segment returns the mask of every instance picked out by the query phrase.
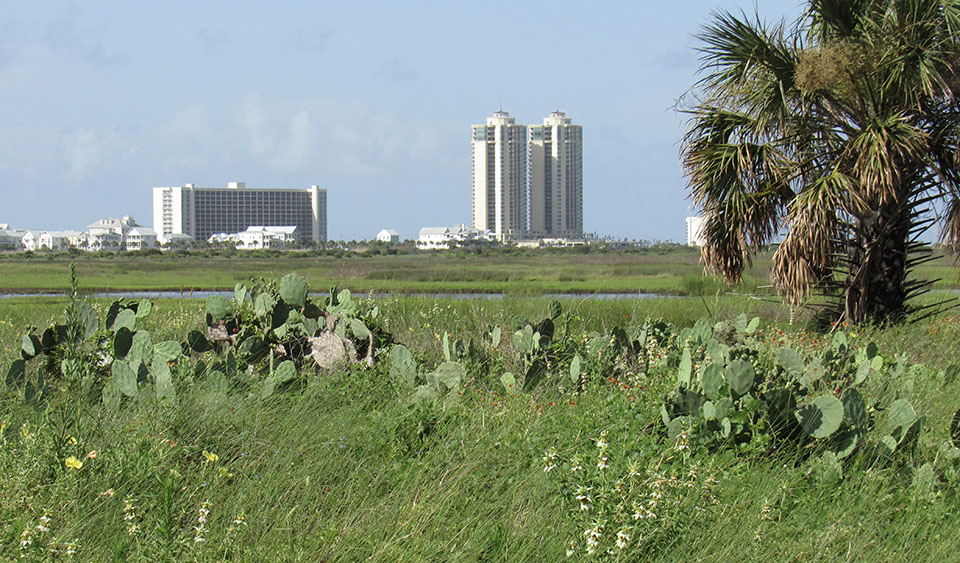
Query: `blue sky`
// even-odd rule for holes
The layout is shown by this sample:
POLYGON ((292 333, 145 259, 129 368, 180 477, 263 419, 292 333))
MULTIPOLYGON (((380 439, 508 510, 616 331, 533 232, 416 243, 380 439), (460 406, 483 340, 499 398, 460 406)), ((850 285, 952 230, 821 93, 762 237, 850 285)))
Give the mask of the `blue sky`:
MULTIPOLYGON (((681 241, 689 203, 678 161, 683 119, 672 106, 696 80, 695 34, 715 9, 755 11, 752 1, 602 2, 293 2, 81 2, 0 0, 0 222, 16 227, 56 229, 81 228, 102 217, 133 215, 141 224, 151 224, 151 187, 189 184, 214 187, 236 180, 253 187, 306 187, 315 183, 327 189, 330 239, 372 239, 381 228, 395 228, 403 238, 415 237, 419 227, 471 222, 470 127, 501 107, 523 123, 537 123, 558 107, 584 128, 584 228, 606 236, 681 241)), ((766 20, 799 14, 797 0, 770 0, 759 9, 766 20)))

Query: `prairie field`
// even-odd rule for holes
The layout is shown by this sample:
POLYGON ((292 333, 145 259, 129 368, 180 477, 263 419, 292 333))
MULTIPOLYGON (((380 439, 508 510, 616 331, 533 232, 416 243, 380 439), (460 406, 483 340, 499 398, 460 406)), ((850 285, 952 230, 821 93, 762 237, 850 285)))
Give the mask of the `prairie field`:
MULTIPOLYGON (((939 561, 954 559, 960 472, 960 312, 947 309, 916 323, 898 326, 818 328, 806 311, 790 311, 770 295, 687 284, 689 297, 593 300, 584 296, 538 297, 488 284, 482 290, 508 293, 500 299, 455 299, 409 296, 361 297, 381 285, 329 296, 317 293, 352 280, 429 283, 427 272, 410 273, 393 256, 319 265, 246 261, 232 270, 192 261, 132 266, 130 261, 77 261, 80 296, 8 297, 0 304, 0 537, 1 558, 37 560, 527 561, 588 560, 896 560, 939 561), (130 300, 84 299, 87 289, 151 287, 150 271, 161 288, 179 277, 192 287, 229 288, 233 298, 130 300), (299 346, 325 331, 372 360, 320 368, 299 346), (235 337, 218 342, 208 327, 226 326, 235 337), (111 266, 131 271, 113 281, 111 266)), ((656 278, 656 261, 635 263, 620 256, 591 256, 552 261, 433 257, 423 266, 451 273, 438 287, 465 291, 471 268, 515 277, 519 288, 532 267, 546 280, 543 289, 582 268, 584 283, 626 287, 632 271, 656 278)), ((685 277, 699 276, 696 254, 663 268, 679 294, 685 277)), ((40 260, 34 274, 61 280, 39 289, 71 288, 70 267, 40 260)), ((8 289, 29 276, 21 273, 0 273, 8 289)))
MULTIPOLYGON (((131 290, 166 290, 188 292, 195 290, 231 290, 236 283, 260 277, 274 277, 279 271, 300 273, 315 290, 323 290, 335 284, 360 292, 422 293, 427 292, 485 293, 498 292, 525 295, 548 293, 631 293, 644 292, 674 294, 713 288, 715 282, 704 278, 696 250, 677 250, 663 253, 643 252, 597 254, 563 253, 525 253, 518 255, 474 255, 464 252, 442 252, 386 256, 349 253, 342 257, 306 252, 286 252, 215 255, 165 255, 155 256, 38 254, 34 256, 0 255, 0 292, 62 292, 69 288, 69 263, 75 264, 86 289, 106 291, 131 290)), ((769 258, 759 260, 745 280, 744 288, 765 285, 769 258)))

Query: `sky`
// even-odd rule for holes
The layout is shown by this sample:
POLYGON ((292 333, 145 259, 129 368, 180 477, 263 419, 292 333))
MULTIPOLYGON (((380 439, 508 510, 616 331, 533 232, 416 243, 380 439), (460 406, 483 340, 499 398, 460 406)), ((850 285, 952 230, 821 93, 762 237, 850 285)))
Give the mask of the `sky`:
MULTIPOLYGON (((19 228, 82 230, 100 218, 130 215, 148 227, 152 222, 152 186, 225 187, 228 181, 243 181, 249 187, 307 188, 314 183, 327 190, 329 240, 371 240, 381 228, 395 228, 403 238, 415 238, 420 227, 471 223, 471 127, 501 108, 522 123, 535 124, 558 108, 583 127, 584 229, 606 237, 684 241, 686 216, 692 212, 678 158, 685 117, 675 109, 678 99, 697 81, 697 33, 715 10, 756 12, 753 0, 612 1, 409 2, 371 0, 360 3, 313 1, 278 2, 173 0, 162 2, 0 0, 0 222, 19 228)), ((798 16, 797 0, 764 0, 758 11, 767 22, 798 16)))

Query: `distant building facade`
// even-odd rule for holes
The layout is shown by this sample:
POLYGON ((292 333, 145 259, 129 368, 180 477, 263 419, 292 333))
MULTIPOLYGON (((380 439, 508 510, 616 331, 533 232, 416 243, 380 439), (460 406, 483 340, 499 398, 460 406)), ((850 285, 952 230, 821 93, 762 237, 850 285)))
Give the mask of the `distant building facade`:
POLYGON ((530 224, 530 237, 565 238, 577 239, 583 235, 582 126, 573 124, 571 119, 562 112, 556 111, 543 120, 543 124, 529 126, 529 188, 530 224))
POLYGON ((22 230, 10 229, 8 224, 2 224, 0 230, 0 250, 19 250, 21 247, 21 240, 24 233, 22 230))
POLYGON ((528 227, 527 158, 527 127, 516 123, 515 119, 503 110, 486 119, 486 124, 476 124, 472 126, 473 170, 473 228, 482 231, 489 230, 500 240, 516 240, 524 237, 528 227))
POLYGON ((245 231, 248 227, 260 225, 284 225, 296 227, 296 238, 323 242, 327 240, 327 210, 326 191, 314 185, 307 189, 259 189, 247 188, 243 182, 229 182, 226 188, 200 188, 190 184, 180 187, 153 187, 153 226, 161 245, 173 239, 173 235, 189 235, 195 240, 207 240, 213 235, 219 233, 237 233, 245 231))
POLYGON ((137 227, 142 227, 130 216, 125 216, 121 218, 109 218, 101 219, 89 225, 84 243, 80 245, 86 250, 93 251, 119 251, 125 248, 126 235, 128 231, 137 227))
POLYGON ((68 249, 82 239, 83 235, 80 231, 41 231, 39 238, 39 248, 57 251, 63 251, 68 249))
POLYGON ((158 247, 157 233, 149 227, 137 226, 130 229, 125 233, 124 248, 129 251, 136 250, 142 250, 154 248, 158 247))
POLYGON ((393 244, 399 242, 399 233, 392 229, 382 229, 377 235, 376 240, 380 242, 388 243, 393 244))
POLYGON ((208 242, 215 243, 232 242, 236 248, 244 250, 265 249, 280 249, 285 248, 287 244, 296 240, 296 226, 250 226, 246 230, 236 233, 217 233, 208 238, 208 242))
POLYGON ((425 227, 420 229, 416 247, 423 249, 448 249, 451 245, 458 246, 471 242, 487 241, 488 242, 497 240, 496 236, 492 231, 475 229, 462 224, 458 224, 451 227, 425 227))
POLYGON ((704 225, 704 220, 703 216, 691 216, 686 218, 686 244, 689 246, 695 246, 702 247, 705 243, 705 239, 703 231, 704 225))

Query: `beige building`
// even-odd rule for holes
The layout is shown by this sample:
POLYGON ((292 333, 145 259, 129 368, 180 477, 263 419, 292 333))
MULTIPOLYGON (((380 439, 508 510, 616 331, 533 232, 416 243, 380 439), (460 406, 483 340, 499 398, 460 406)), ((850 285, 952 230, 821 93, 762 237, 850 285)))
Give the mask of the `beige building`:
POLYGON ((153 227, 161 244, 165 244, 176 235, 189 235, 195 240, 203 241, 218 233, 236 233, 245 231, 248 227, 262 225, 283 225, 296 227, 296 238, 321 242, 327 240, 326 190, 314 185, 306 189, 259 189, 247 188, 243 182, 229 182, 226 188, 200 188, 190 184, 180 187, 153 187, 153 227))
POLYGON ((520 239, 525 236, 528 227, 527 186, 527 127, 519 124, 507 112, 499 111, 486 120, 486 124, 476 124, 472 126, 473 168, 473 228, 481 231, 490 230, 500 241, 520 239))
POLYGON ((530 125, 529 130, 530 233, 530 237, 567 238, 582 238, 583 232, 582 126, 573 124, 571 119, 562 112, 556 110, 543 120, 543 125, 530 125))

